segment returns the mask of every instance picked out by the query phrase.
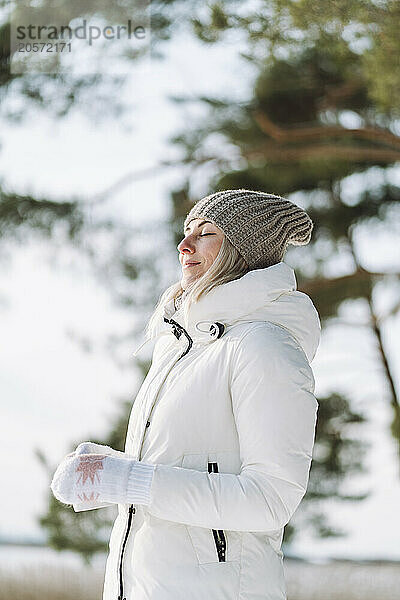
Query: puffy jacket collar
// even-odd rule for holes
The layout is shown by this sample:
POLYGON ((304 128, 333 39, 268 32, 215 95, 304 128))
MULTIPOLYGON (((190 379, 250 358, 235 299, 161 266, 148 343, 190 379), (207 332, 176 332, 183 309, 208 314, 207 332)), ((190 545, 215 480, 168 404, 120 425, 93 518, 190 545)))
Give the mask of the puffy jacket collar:
MULTIPOLYGON (((171 320, 183 327, 193 341, 213 342, 232 326, 242 322, 269 321, 287 329, 295 338, 304 351, 310 362, 314 357, 320 341, 321 326, 317 311, 308 295, 297 290, 297 284, 294 270, 286 263, 280 262, 269 267, 250 271, 240 278, 218 286, 200 298, 198 302, 191 305, 185 320, 182 308, 175 312, 173 298, 164 306, 164 318, 171 320)), ((158 335, 173 331, 179 337, 175 324, 165 323, 158 335)))

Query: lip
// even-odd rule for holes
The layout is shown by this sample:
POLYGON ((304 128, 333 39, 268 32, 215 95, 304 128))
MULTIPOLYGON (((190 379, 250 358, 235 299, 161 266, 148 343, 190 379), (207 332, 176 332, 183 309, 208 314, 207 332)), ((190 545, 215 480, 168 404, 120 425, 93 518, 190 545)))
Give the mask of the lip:
POLYGON ((199 262, 189 262, 189 261, 183 264, 184 269, 186 267, 190 267, 195 266, 201 263, 199 262))

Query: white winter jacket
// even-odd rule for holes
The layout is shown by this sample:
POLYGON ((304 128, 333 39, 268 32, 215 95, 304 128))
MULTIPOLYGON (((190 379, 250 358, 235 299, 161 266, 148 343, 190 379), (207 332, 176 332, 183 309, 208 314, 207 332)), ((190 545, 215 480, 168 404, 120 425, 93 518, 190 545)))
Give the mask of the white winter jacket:
POLYGON ((288 264, 281 262, 267 268, 250 271, 240 278, 214 288, 191 307, 188 321, 184 322, 181 311, 174 312, 172 300, 165 308, 165 319, 153 351, 152 365, 133 404, 124 451, 139 460, 155 466, 149 505, 118 505, 118 513, 111 533, 105 577, 103 600, 280 600, 286 599, 281 546, 283 530, 306 492, 312 456, 318 403, 314 395, 314 377, 310 365, 320 341, 320 323, 317 311, 307 294, 297 291, 294 271, 288 264))

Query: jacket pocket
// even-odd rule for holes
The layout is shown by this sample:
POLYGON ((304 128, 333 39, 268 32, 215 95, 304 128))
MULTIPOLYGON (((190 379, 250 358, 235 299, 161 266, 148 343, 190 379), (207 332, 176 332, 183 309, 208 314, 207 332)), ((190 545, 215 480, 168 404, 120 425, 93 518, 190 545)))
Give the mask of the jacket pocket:
MULTIPOLYGON (((242 533, 235 531, 210 529, 196 526, 185 525, 193 548, 197 557, 199 564, 239 561, 241 555, 242 533)), ((217 461, 209 461, 207 454, 186 454, 183 456, 182 467, 211 472, 219 472, 219 465, 217 461)))

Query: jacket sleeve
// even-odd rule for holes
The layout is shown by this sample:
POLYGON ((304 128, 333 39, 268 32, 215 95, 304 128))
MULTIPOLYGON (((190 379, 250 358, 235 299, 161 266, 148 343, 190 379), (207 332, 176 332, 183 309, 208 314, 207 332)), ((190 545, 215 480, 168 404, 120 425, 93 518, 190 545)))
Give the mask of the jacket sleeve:
POLYGON ((157 517, 185 524, 215 529, 262 532, 279 529, 287 524, 306 492, 311 464, 318 404, 314 394, 314 379, 312 370, 303 351, 291 335, 280 327, 266 323, 249 331, 238 343, 232 357, 230 377, 232 406, 240 444, 241 469, 239 474, 211 473, 159 464, 155 466, 148 512, 157 517))

